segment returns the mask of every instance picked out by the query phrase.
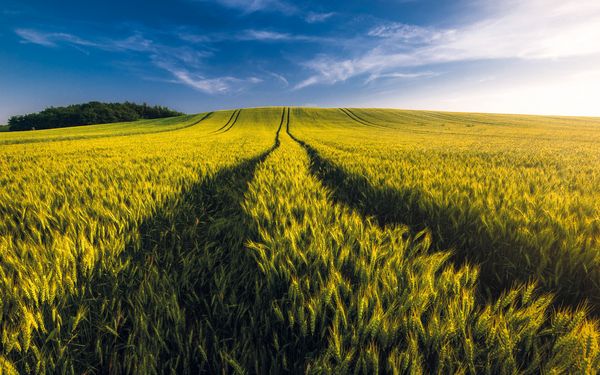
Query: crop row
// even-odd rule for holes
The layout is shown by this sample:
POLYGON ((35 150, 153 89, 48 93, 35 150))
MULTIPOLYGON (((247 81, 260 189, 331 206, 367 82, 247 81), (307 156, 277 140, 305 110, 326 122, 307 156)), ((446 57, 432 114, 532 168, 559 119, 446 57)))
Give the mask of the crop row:
MULTIPOLYGON (((490 132, 488 124, 484 130, 470 130, 470 134, 416 134, 411 131, 365 131, 355 127, 351 133, 327 119, 312 118, 311 123, 302 122, 304 111, 298 110, 298 133, 313 146, 318 172, 334 191, 337 198, 377 218, 381 224, 396 223, 408 224, 416 231, 428 228, 438 249, 452 248, 457 265, 466 260, 482 267, 482 291, 487 295, 496 295, 517 282, 534 281, 547 292, 557 294, 558 303, 574 306, 587 302, 596 313, 600 302, 600 213, 598 185, 600 181, 600 156, 594 142, 576 142, 556 136, 549 130, 543 138, 535 136, 535 131, 543 131, 545 124, 529 123, 524 136, 519 128, 510 131, 498 125, 495 139, 478 139, 478 133, 490 132), (335 124, 321 128, 318 122, 335 124)), ((568 130, 556 126, 555 132, 561 134, 568 130)))
POLYGON ((0 178, 0 297, 1 364, 6 368, 15 367, 24 372, 56 372, 79 373, 88 371, 131 372, 145 373, 143 369, 184 366, 177 358, 167 359, 158 355, 168 344, 172 350, 180 349, 187 360, 198 353, 189 353, 194 344, 188 343, 187 304, 193 299, 185 292, 198 293, 184 287, 186 283, 196 283, 196 277, 190 280, 193 263, 186 263, 198 258, 194 252, 209 251, 210 240, 192 248, 180 240, 187 232, 205 226, 215 205, 229 204, 211 195, 228 195, 227 186, 221 183, 237 181, 237 173, 226 172, 243 161, 258 157, 272 145, 272 132, 278 121, 278 113, 265 112, 255 116, 272 117, 272 121, 242 131, 214 137, 209 132, 223 124, 232 112, 219 112, 198 125, 167 133, 4 146, 0 150, 0 167, 5 173, 0 178))

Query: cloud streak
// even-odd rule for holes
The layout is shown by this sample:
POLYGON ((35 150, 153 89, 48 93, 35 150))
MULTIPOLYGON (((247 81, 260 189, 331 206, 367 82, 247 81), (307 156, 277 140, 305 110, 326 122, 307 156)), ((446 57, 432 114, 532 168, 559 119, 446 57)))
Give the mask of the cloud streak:
POLYGON ((261 11, 276 12, 287 14, 294 14, 298 12, 298 8, 295 6, 285 1, 279 0, 207 0, 217 3, 222 6, 229 8, 237 9, 241 11, 245 14, 249 14, 261 11))
POLYGON ((95 43, 80 38, 74 35, 66 33, 45 33, 30 29, 20 29, 15 29, 15 32, 21 39, 23 43, 28 43, 40 45, 47 47, 56 47, 59 43, 64 43, 81 46, 94 47, 98 47, 95 43))
POLYGON ((314 42, 321 43, 329 41, 329 39, 322 37, 310 36, 306 35, 285 33, 263 30, 248 29, 236 35, 229 37, 233 40, 244 41, 259 41, 268 42, 270 41, 287 42, 291 41, 296 42, 314 42))
POLYGON ((30 29, 21 28, 14 30, 23 43, 29 43, 51 48, 56 48, 62 45, 72 46, 78 48, 85 47, 112 52, 129 53, 133 52, 145 56, 152 65, 169 74, 172 78, 171 82, 179 83, 208 94, 222 94, 230 92, 247 85, 261 83, 261 79, 254 77, 243 79, 228 76, 208 77, 200 73, 203 67, 205 59, 211 56, 212 52, 200 50, 186 46, 172 46, 159 43, 145 37, 137 31, 125 39, 100 39, 96 40, 86 39, 68 33, 46 32, 30 29))
POLYGON ((287 78, 284 76, 280 74, 272 72, 268 72, 269 76, 270 75, 280 82, 285 86, 283 87, 287 87, 289 86, 289 82, 287 78))
POLYGON ((593 0, 531 0, 515 1, 511 0, 503 3, 503 7, 481 21, 449 29, 441 29, 396 23, 380 24, 367 32, 370 48, 355 56, 342 59, 328 55, 320 55, 303 63, 313 74, 299 83, 295 88, 302 88, 316 84, 333 84, 353 77, 367 74, 373 76, 384 77, 392 70, 427 66, 462 61, 505 59, 521 59, 532 60, 555 59, 600 54, 600 2, 593 0))
POLYGON ((180 40, 191 43, 208 45, 223 42, 295 42, 318 43, 335 43, 336 39, 327 37, 299 34, 260 29, 247 29, 232 33, 213 33, 199 34, 187 31, 185 32, 178 32, 176 35, 180 40))
POLYGON ((334 12, 322 13, 312 12, 308 12, 304 18, 306 22, 311 23, 319 23, 324 22, 332 17, 336 15, 336 13, 334 12))
POLYGON ((319 23, 324 22, 337 14, 336 12, 323 12, 307 11, 300 8, 292 2, 281 0, 199 0, 216 3, 224 7, 241 11, 245 15, 249 15, 258 12, 275 12, 290 16, 294 15, 302 17, 306 23, 319 23))
POLYGON ((438 75, 440 73, 427 71, 425 72, 408 73, 396 72, 381 74, 372 74, 365 80, 365 84, 381 79, 413 79, 418 78, 433 77, 438 75))
POLYGON ((197 90, 205 93, 212 94, 226 93, 231 91, 232 84, 233 85, 240 82, 240 80, 233 77, 227 77, 207 78, 199 74, 191 72, 189 70, 179 67, 162 64, 162 67, 166 70, 170 72, 177 81, 197 90))

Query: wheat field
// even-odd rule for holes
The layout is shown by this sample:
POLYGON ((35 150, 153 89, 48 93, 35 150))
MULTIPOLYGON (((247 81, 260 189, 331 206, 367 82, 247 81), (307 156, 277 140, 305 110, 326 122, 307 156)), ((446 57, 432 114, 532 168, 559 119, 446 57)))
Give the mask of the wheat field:
POLYGON ((132 374, 185 373, 345 373, 594 374, 600 366, 600 119, 342 108, 271 107, 211 112, 160 120, 0 134, 0 363, 0 373, 132 374))

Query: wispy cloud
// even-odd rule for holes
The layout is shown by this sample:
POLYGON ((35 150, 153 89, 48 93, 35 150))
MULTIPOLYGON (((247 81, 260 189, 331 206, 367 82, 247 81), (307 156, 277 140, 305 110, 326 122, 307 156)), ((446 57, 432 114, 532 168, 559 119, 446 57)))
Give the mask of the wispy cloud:
POLYGON ((227 33, 212 33, 198 34, 188 31, 176 33, 177 37, 183 41, 198 44, 202 44, 206 45, 216 43, 227 41, 235 41, 248 42, 252 41, 261 42, 299 42, 322 43, 329 43, 334 42, 334 39, 321 36, 316 36, 275 31, 258 29, 248 29, 240 31, 227 33))
POLYGON ((179 79, 179 81, 191 87, 203 92, 211 94, 220 93, 225 93, 229 91, 232 83, 236 82, 236 79, 232 77, 222 77, 207 79, 201 76, 194 77, 189 74, 191 73, 184 71, 173 71, 173 75, 179 79))
POLYGON ((146 52, 153 52, 164 46, 157 46, 152 40, 145 38, 141 33, 137 32, 124 39, 106 39, 108 38, 93 40, 80 37, 73 34, 60 32, 47 32, 31 29, 19 28, 14 31, 20 37, 22 42, 41 45, 47 47, 57 47, 60 45, 69 45, 95 48, 108 51, 123 51, 146 52))
POLYGON ((123 52, 141 54, 154 66, 169 74, 175 82, 185 85, 209 94, 220 94, 229 92, 248 84, 256 84, 262 82, 261 78, 253 77, 242 79, 230 76, 208 77, 201 73, 204 64, 204 60, 212 55, 211 51, 198 50, 189 46, 173 46, 160 43, 146 37, 139 32, 135 32, 130 36, 124 39, 87 39, 68 33, 46 32, 30 29, 16 29, 15 33, 21 38, 22 42, 35 44, 46 47, 55 48, 64 45, 74 46, 78 48, 85 47, 113 52, 123 52))
POLYGON ((302 81, 293 87, 295 89, 299 89, 319 83, 327 83, 332 84, 340 81, 344 81, 350 77, 356 75, 357 71, 356 70, 357 66, 353 60, 337 60, 327 56, 321 56, 308 62, 304 65, 311 70, 318 72, 318 74, 310 77, 302 81))
POLYGON ((311 36, 299 34, 294 34, 270 31, 266 30, 261 30, 249 29, 230 37, 235 40, 246 41, 286 41, 319 42, 326 42, 330 39, 323 37, 311 36))
POLYGON ((289 40, 294 39, 294 36, 286 33, 275 32, 262 30, 247 30, 235 37, 235 39, 242 40, 272 41, 276 41, 289 40))
POLYGON ((402 43, 418 44, 429 43, 446 39, 451 38, 455 31, 456 30, 437 30, 433 28, 419 26, 400 23, 394 22, 396 23, 388 23, 377 26, 368 31, 367 35, 373 37, 396 41, 402 43))
POLYGON ((225 7, 238 10, 247 15, 259 12, 275 12, 284 14, 290 16, 294 15, 302 18, 308 23, 318 23, 323 22, 336 15, 336 12, 321 12, 309 11, 298 6, 293 1, 277 0, 190 0, 195 1, 213 2, 225 7))
POLYGON ((215 2, 225 7, 237 9, 247 14, 258 12, 258 11, 279 12, 287 14, 293 14, 299 11, 297 7, 285 1, 279 0, 203 0, 206 1, 210 1, 215 2))
MULTIPOLYGON (((369 49, 352 57, 341 59, 335 56, 318 56, 302 64, 314 73, 295 86, 299 88, 321 83, 331 84, 364 74, 381 77, 393 70, 462 61, 501 59, 553 59, 600 54, 600 3, 596 0, 511 0, 505 2, 484 20, 450 29, 442 29, 395 23, 378 25, 367 32, 369 49)), ((483 4, 491 4, 491 0, 486 0, 483 4)))
POLYGON ((440 74, 436 72, 427 71, 423 72, 409 73, 395 72, 380 74, 371 74, 365 81, 365 83, 369 83, 381 79, 405 79, 430 77, 434 77, 440 74))
POLYGON ((270 75, 279 81, 285 86, 283 87, 287 87, 289 86, 289 82, 287 78, 280 74, 272 72, 268 72, 269 76, 270 75))
POLYGON ((323 22, 337 14, 334 12, 322 13, 312 12, 308 12, 304 18, 306 22, 311 23, 318 23, 323 22))
POLYGON ((97 45, 92 42, 67 33, 46 33, 30 29, 16 29, 15 32, 21 38, 22 42, 36 44, 48 47, 54 47, 61 43, 66 43, 81 46, 95 47, 97 45))
POLYGON ((214 42, 215 37, 204 34, 199 34, 186 30, 184 31, 179 31, 175 34, 180 40, 196 44, 201 43, 209 43, 214 42))
POLYGON ((210 94, 225 93, 231 91, 231 86, 240 81, 233 77, 227 77, 207 78, 199 74, 193 73, 185 69, 166 65, 161 66, 173 75, 177 80, 177 81, 195 89, 210 94))

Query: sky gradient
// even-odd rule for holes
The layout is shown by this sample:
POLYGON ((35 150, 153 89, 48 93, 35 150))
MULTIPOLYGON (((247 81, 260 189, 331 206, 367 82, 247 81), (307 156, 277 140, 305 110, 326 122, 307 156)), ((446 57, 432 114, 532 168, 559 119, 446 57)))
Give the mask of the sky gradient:
POLYGON ((84 2, 68 0, 59 2, 2 0, 0 7, 0 124, 11 115, 38 111, 46 107, 91 101, 130 101, 160 104, 188 113, 238 107, 280 105, 383 107, 464 111, 600 116, 600 0, 438 0, 348 1, 226 0, 123 1, 84 2))

